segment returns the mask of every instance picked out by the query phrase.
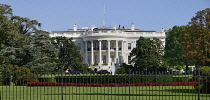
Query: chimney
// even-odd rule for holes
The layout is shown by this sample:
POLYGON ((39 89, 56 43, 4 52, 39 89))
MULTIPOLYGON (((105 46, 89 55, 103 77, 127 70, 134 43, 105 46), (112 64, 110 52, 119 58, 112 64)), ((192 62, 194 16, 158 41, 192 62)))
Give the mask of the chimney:
POLYGON ((113 29, 116 30, 116 25, 113 25, 113 29))
POLYGON ((161 30, 161 32, 164 32, 165 31, 163 27, 161 30))
POLYGON ((131 26, 131 30, 135 30, 135 26, 132 22, 131 26))
POLYGON ((74 24, 73 29, 73 31, 77 31, 77 26, 78 25, 74 24))
POLYGON ((92 32, 95 27, 93 24, 91 27, 91 30, 92 32))

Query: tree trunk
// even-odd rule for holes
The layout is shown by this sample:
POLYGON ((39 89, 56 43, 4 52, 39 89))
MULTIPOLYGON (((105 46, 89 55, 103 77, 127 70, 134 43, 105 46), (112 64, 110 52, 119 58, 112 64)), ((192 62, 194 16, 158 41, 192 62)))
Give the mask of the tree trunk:
POLYGON ((187 64, 186 63, 186 68, 185 73, 188 74, 189 72, 188 73, 189 69, 189 65, 187 64))

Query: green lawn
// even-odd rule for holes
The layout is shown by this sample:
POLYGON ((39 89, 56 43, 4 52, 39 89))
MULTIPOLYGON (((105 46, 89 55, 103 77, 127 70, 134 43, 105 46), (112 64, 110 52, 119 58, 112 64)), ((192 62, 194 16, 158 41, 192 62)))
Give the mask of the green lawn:
MULTIPOLYGON (((62 96, 64 100, 197 100, 197 93, 194 88, 193 86, 157 86, 127 87, 83 87, 67 86, 61 87, 59 86, 37 87, 17 86, 0 86, 1 96, 1 100, 62 100, 62 96)), ((201 94, 201 99, 199 100, 210 100, 210 94, 201 94)))

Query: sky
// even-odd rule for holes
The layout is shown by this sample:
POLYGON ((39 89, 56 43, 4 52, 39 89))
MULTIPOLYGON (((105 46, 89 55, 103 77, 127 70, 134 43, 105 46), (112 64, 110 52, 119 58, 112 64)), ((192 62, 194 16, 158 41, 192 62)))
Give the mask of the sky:
POLYGON ((210 7, 210 0, 0 0, 0 3, 10 5, 13 10, 13 15, 29 18, 32 20, 36 20, 43 24, 41 30, 56 31, 64 31, 68 29, 72 29, 74 24, 77 24, 78 28, 87 27, 91 28, 91 25, 95 25, 97 27, 103 27, 101 26, 111 27, 114 25, 120 25, 125 27, 130 28, 131 24, 135 24, 135 28, 143 30, 150 30, 159 31, 163 28, 167 30, 171 28, 176 25, 179 26, 188 24, 197 11, 203 10, 210 7))

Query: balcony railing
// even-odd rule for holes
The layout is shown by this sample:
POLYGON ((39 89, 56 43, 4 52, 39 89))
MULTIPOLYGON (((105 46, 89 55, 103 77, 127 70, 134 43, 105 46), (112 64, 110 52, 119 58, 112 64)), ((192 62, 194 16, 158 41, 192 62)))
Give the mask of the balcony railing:
MULTIPOLYGON (((108 50, 108 48, 101 48, 101 50, 108 50)), ((99 46, 98 48, 93 48, 93 50, 99 50, 99 46)), ((91 51, 91 48, 87 48, 87 51, 91 51)), ((116 50, 116 48, 110 48, 110 50, 116 50)), ((118 48, 119 51, 123 50, 121 49, 123 48, 118 48)))
POLYGON ((130 37, 141 37, 139 36, 148 37, 165 37, 165 33, 163 32, 122 32, 118 31, 114 32, 108 32, 110 31, 106 32, 101 32, 99 31, 98 33, 94 33, 90 32, 86 33, 83 33, 82 37, 93 36, 115 36, 130 37))

